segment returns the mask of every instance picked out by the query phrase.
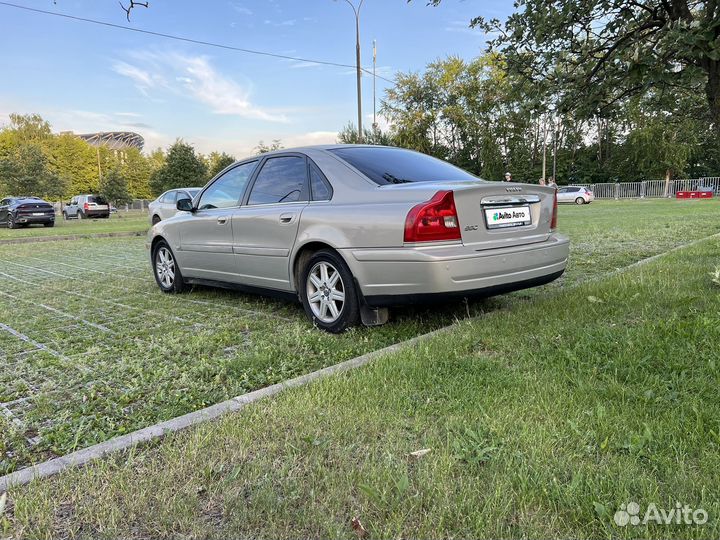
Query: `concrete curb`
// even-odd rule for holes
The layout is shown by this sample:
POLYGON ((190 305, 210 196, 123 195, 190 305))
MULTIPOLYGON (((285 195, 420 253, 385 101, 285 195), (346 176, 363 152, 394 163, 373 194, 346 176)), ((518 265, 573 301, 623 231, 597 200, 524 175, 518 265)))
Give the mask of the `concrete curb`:
POLYGON ((83 465, 111 453, 127 449, 141 443, 158 439, 164 436, 213 419, 230 412, 239 411, 247 405, 267 397, 273 396, 287 389, 302 386, 319 379, 360 367, 377 358, 417 344, 454 328, 454 324, 384 348, 274 385, 241 395, 203 409, 186 414, 89 447, 0 477, 0 493, 28 483, 35 479, 40 479, 57 474, 68 468, 83 465))
POLYGON ((147 231, 137 231, 133 232, 99 233, 68 235, 49 236, 41 237, 28 237, 12 239, 6 239, 0 240, 0 245, 20 244, 46 242, 61 241, 99 238, 130 237, 146 236, 147 231))

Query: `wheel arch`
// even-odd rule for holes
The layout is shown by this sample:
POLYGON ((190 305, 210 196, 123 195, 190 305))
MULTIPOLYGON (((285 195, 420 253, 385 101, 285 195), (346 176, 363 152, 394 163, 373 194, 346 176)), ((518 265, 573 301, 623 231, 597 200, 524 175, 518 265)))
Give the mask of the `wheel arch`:
POLYGON ((291 271, 290 275, 292 288, 299 293, 298 284, 300 280, 300 272, 303 265, 314 253, 324 249, 331 250, 341 258, 347 265, 347 262, 339 250, 326 242, 315 240, 306 243, 296 249, 290 264, 291 271))

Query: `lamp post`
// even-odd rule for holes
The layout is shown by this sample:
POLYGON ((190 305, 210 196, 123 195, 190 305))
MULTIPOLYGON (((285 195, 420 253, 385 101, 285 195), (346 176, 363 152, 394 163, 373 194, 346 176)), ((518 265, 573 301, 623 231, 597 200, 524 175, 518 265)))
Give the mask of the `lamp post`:
POLYGON ((357 98, 358 120, 358 141, 362 143, 363 142, 362 119, 362 107, 361 68, 360 34, 359 18, 360 16, 360 10, 363 4, 364 0, 360 0, 357 9, 354 4, 349 0, 344 0, 353 10, 355 16, 356 28, 356 61, 357 83, 357 98))

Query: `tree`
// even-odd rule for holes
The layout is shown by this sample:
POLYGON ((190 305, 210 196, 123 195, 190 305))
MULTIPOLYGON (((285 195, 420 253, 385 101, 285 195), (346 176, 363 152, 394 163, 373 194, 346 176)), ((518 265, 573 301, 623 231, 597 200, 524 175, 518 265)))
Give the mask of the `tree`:
POLYGON ((220 153, 216 152, 211 152, 207 158, 208 166, 208 177, 213 178, 217 174, 227 167, 233 164, 236 160, 234 157, 224 152, 220 153))
POLYGON ((111 168, 101 179, 99 185, 99 194, 112 203, 117 207, 127 204, 132 203, 132 197, 128 189, 128 183, 126 179, 118 168, 111 168))
POLYGON ((379 129, 372 129, 364 128, 362 141, 359 137, 357 128, 353 122, 348 122, 338 134, 337 142, 343 144, 359 144, 382 145, 394 145, 393 140, 390 134, 379 129))
POLYGON ((254 149, 255 154, 258 155, 272 151, 278 150, 284 148, 280 139, 274 139, 270 146, 265 145, 264 141, 260 140, 258 144, 254 149))
MULTIPOLYGON (((720 134, 720 2, 708 0, 524 0, 515 4, 521 9, 503 22, 476 17, 470 24, 498 37, 490 41, 491 47, 506 55, 510 71, 522 74, 540 90, 556 92, 561 110, 581 110, 586 117, 603 113, 630 96, 647 94, 651 90, 671 91, 678 87, 691 91, 703 90, 716 132, 720 134)), ((430 0, 430 4, 439 4, 441 0, 430 0)))
POLYGON ((127 188, 132 198, 147 199, 152 197, 152 193, 150 187, 150 178, 152 171, 151 165, 148 158, 143 155, 137 148, 131 148, 124 151, 123 158, 120 165, 120 172, 127 182, 127 188))
POLYGON ((197 156, 192 146, 179 139, 168 149, 165 164, 153 172, 150 179, 150 187, 153 194, 158 195, 169 189, 184 187, 204 186, 207 176, 207 169, 205 165, 197 156))
POLYGON ((18 148, 13 156, 0 162, 0 175, 4 177, 6 190, 16 196, 36 196, 52 200, 60 200, 64 195, 68 186, 67 179, 61 177, 52 171, 48 165, 48 161, 41 147, 36 144, 24 144, 18 148))

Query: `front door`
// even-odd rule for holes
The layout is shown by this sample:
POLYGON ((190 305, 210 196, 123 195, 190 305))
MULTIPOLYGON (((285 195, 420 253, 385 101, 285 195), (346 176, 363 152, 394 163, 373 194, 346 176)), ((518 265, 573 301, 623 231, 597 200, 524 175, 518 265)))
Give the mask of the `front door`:
POLYGON ((237 268, 243 283, 254 286, 283 290, 291 290, 290 279, 289 258, 296 239, 301 213, 308 203, 307 160, 303 155, 293 154, 268 158, 257 175, 248 195, 246 203, 233 216, 234 251, 237 261, 237 268))
POLYGON ((228 282, 238 282, 237 266, 233 252, 233 239, 232 216, 237 210, 257 161, 238 165, 219 177, 203 191, 198 201, 197 208, 180 226, 180 248, 176 254, 184 276, 228 282))

